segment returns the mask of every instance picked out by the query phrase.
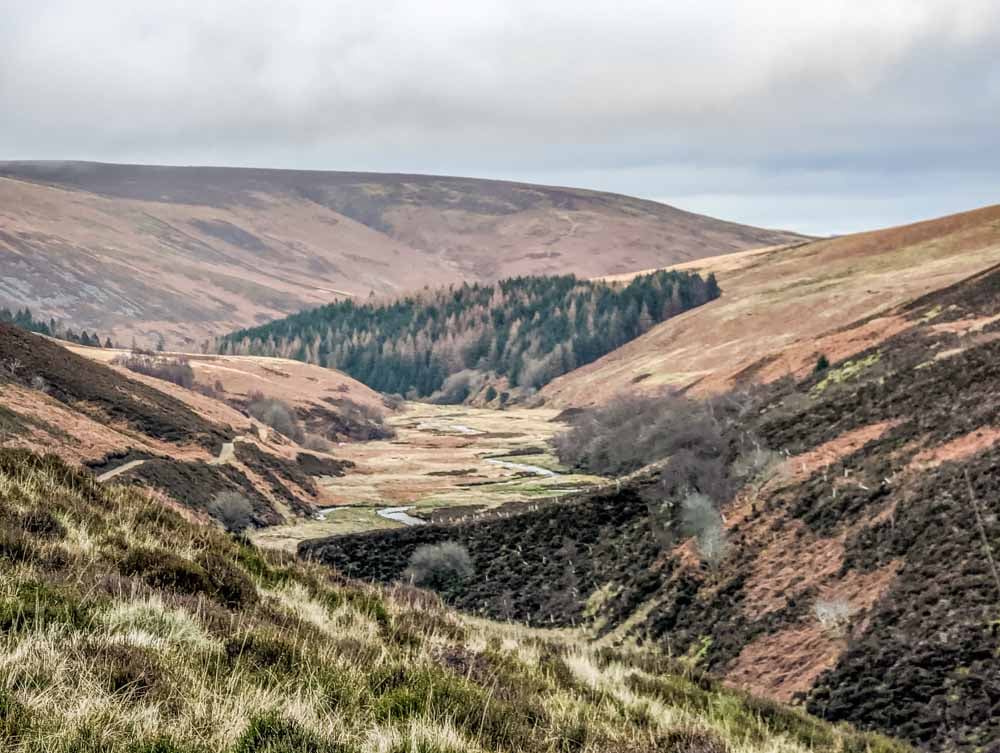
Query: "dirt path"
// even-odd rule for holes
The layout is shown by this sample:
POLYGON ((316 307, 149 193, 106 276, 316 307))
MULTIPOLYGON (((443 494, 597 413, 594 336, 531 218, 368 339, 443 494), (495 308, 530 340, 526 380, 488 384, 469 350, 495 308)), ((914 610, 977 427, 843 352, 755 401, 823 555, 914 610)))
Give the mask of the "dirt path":
POLYGON ((101 483, 106 482, 132 469, 143 465, 146 461, 143 459, 139 459, 124 464, 114 469, 97 476, 96 480, 101 483))
POLYGON ((238 437, 232 442, 224 443, 217 458, 209 461, 209 465, 225 465, 235 459, 235 442, 242 438, 238 437))
MULTIPOLYGON (((145 458, 128 462, 116 468, 106 472, 96 477, 96 482, 103 483, 112 480, 118 476, 144 464, 146 462, 145 458)), ((236 437, 233 442, 228 442, 223 444, 217 457, 208 461, 208 465, 225 465, 231 462, 235 459, 235 442, 243 438, 241 437, 236 437)))

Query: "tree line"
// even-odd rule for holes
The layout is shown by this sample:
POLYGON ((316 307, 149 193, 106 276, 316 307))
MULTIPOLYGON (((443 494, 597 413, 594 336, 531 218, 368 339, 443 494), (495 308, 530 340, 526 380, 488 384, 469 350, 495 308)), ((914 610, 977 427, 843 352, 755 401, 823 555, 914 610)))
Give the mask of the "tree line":
POLYGON ((461 402, 481 388, 496 395, 495 386, 526 391, 538 388, 560 375, 591 362, 640 335, 658 323, 721 295, 715 276, 675 271, 659 271, 638 276, 626 284, 577 279, 573 276, 516 277, 489 284, 464 284, 423 291, 393 300, 359 302, 348 299, 225 336, 215 346, 223 354, 278 356, 338 369, 377 390, 416 397, 445 396, 444 402, 461 402))
POLYGON ((35 319, 30 309, 27 307, 13 311, 5 307, 0 309, 0 322, 12 324, 22 329, 44 335, 87 346, 110 348, 115 347, 110 338, 105 338, 103 344, 97 332, 89 333, 85 330, 78 332, 65 326, 53 318, 46 321, 42 319, 35 319))

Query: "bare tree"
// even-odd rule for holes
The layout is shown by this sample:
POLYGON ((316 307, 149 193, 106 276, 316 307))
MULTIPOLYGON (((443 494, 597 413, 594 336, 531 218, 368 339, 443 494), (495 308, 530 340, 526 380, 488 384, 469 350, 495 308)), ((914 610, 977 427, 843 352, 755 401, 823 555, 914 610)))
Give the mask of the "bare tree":
POLYGON ((419 546, 412 554, 406 576, 411 584, 437 591, 445 591, 455 587, 473 575, 474 569, 472 561, 466 548, 453 541, 448 541, 440 544, 419 546))
POLYGON ((219 492, 207 507, 208 513, 221 522, 227 531, 234 533, 241 533, 251 526, 253 521, 253 507, 246 497, 236 491, 219 492))

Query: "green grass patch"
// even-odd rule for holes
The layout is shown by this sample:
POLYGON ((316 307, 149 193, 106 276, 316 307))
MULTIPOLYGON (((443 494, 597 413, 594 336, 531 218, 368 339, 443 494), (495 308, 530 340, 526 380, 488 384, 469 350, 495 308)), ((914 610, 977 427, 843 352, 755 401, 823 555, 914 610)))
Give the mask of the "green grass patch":
POLYGON ((847 361, 837 368, 828 370, 824 378, 810 390, 810 395, 814 397, 819 395, 833 385, 840 384, 853 379, 880 361, 880 353, 873 353, 863 358, 847 361))

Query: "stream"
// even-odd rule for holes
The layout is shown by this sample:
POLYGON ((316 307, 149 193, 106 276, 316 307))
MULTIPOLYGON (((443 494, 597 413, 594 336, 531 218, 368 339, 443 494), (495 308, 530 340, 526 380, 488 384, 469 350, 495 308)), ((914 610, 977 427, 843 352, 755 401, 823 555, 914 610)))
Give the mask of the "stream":
POLYGON ((491 459, 486 461, 487 463, 518 471, 528 472, 542 477, 553 478, 560 474, 550 470, 536 466, 507 461, 491 459))
POLYGON ((425 520, 409 515, 407 511, 415 509, 413 505, 400 507, 384 508, 377 510, 376 514, 381 517, 390 520, 402 523, 407 526, 424 525, 428 523, 425 520))
MULTIPOLYGON (((390 507, 378 509, 374 511, 376 515, 385 519, 401 523, 408 526, 423 525, 427 524, 426 520, 413 516, 408 514, 408 511, 415 509, 415 506, 403 506, 399 507, 390 507)), ((339 510, 355 509, 364 508, 360 505, 336 505, 331 507, 319 508, 316 515, 319 520, 325 520, 327 516, 339 510)))

